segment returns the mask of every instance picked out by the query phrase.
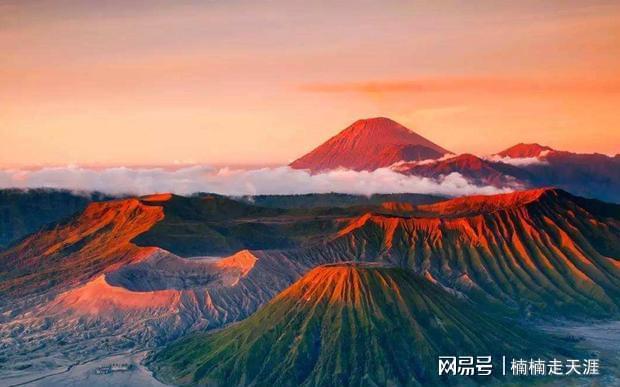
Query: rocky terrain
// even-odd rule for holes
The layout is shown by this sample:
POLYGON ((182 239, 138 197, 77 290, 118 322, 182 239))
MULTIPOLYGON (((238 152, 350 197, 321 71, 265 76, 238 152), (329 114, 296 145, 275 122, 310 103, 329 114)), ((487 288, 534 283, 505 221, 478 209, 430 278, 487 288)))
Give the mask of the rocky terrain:
POLYGON ((431 204, 388 202, 381 205, 330 209, 284 209, 260 207, 218 196, 183 198, 169 194, 92 203, 82 213, 28 237, 0 254, 2 311, 0 326, 0 378, 9 381, 63 371, 68 367, 115 354, 159 347, 192 331, 206 331, 246 318, 316 266, 346 261, 369 262, 405 268, 461 300, 475 305, 480 313, 514 321, 563 318, 594 319, 617 319, 620 272, 620 211, 617 205, 575 197, 561 190, 541 189, 502 195, 465 197, 431 204), (263 244, 261 250, 251 247, 258 240, 263 244), (272 234, 266 240, 252 235, 272 234))

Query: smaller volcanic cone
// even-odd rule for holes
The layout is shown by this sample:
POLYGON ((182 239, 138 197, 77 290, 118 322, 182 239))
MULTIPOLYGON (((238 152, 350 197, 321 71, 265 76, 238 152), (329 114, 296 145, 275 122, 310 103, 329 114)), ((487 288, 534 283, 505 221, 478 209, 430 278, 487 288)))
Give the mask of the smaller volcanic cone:
POLYGON ((544 356, 555 341, 533 333, 528 333, 482 314, 468 303, 454 297, 438 286, 408 270, 355 264, 337 264, 315 268, 247 320, 215 333, 194 335, 177 342, 155 356, 151 365, 164 380, 183 385, 341 386, 376 385, 435 385, 451 382, 438 377, 438 355, 492 355, 497 360, 504 356, 544 356))

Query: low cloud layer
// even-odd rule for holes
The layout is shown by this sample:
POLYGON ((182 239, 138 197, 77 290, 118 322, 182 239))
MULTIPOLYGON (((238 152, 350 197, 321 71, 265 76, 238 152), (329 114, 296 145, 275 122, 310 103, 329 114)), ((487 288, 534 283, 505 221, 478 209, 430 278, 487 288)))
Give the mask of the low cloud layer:
POLYGON ((126 194, 141 195, 159 192, 171 192, 182 195, 198 192, 209 192, 237 196, 263 194, 295 194, 336 192, 369 195, 376 193, 419 193, 455 196, 474 194, 491 194, 510 191, 510 187, 502 188, 475 185, 467 181, 462 175, 455 173, 437 179, 433 179, 404 175, 386 168, 370 172, 363 171, 339 170, 313 175, 305 171, 282 167, 254 169, 250 170, 194 166, 172 170, 161 168, 131 168, 121 167, 102 169, 93 169, 71 166, 30 170, 12 169, 0 170, 0 188, 54 188, 81 191, 98 191, 110 194, 126 194))
POLYGON ((519 167, 519 166, 540 165, 544 165, 548 163, 544 157, 550 152, 548 151, 542 151, 539 156, 535 157, 512 158, 510 157, 502 157, 498 155, 494 155, 486 157, 487 160, 495 162, 500 162, 511 165, 519 167))

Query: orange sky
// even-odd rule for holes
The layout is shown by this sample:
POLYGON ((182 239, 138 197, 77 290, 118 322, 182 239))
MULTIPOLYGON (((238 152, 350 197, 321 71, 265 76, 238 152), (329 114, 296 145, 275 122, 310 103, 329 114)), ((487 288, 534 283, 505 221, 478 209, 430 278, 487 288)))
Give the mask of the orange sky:
POLYGON ((391 117, 446 148, 456 152, 493 153, 518 142, 537 142, 561 149, 614 154, 620 152, 620 5, 613 2, 559 1, 537 2, 376 1, 336 2, 268 1, 150 2, 42 0, 0 1, 0 167, 73 163, 91 165, 139 165, 197 163, 241 165, 285 163, 301 155, 357 119, 379 115, 391 117))

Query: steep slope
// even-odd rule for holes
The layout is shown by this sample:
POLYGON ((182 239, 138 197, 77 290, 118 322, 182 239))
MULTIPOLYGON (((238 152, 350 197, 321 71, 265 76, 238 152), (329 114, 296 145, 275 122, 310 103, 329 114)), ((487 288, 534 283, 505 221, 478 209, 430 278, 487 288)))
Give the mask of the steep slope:
POLYGON ((62 291, 69 287, 79 285, 100 275, 112 272, 127 264, 138 262, 152 255, 158 247, 181 256, 225 256, 247 248, 266 249, 298 247, 315 239, 321 239, 337 230, 343 222, 339 217, 348 210, 342 210, 335 214, 318 215, 310 210, 289 211, 280 209, 258 207, 216 195, 184 197, 168 194, 92 203, 81 213, 60 224, 51 226, 26 238, 11 248, 0 253, 0 300, 17 300, 46 293, 62 291))
POLYGON ((63 223, 29 236, 16 246, 0 254, 0 299, 15 298, 39 294, 49 290, 80 284, 98 274, 113 270, 121 265, 140 260, 152 253, 152 249, 142 249, 129 242, 134 238, 149 229, 164 217, 161 207, 145 205, 137 199, 127 199, 92 203, 79 215, 63 223))
MULTIPOLYGON (((276 265, 266 265, 285 285, 309 268, 326 263, 351 260, 384 261, 430 275, 446 287, 454 288, 481 302, 509 306, 527 314, 531 311, 544 315, 557 311, 570 315, 604 316, 618 313, 620 294, 620 206, 575 197, 559 190, 540 189, 502 195, 465 197, 428 205, 413 206, 399 203, 387 203, 362 216, 342 214, 322 215, 289 212, 272 214, 265 209, 242 206, 241 218, 226 221, 216 212, 200 209, 201 198, 168 198, 163 202, 151 198, 131 199, 91 204, 83 214, 65 223, 33 235, 0 256, 0 298, 4 299, 3 307, 13 307, 12 303, 38 295, 50 296, 106 274, 109 280, 130 290, 145 291, 202 287, 214 268, 194 271, 192 264, 157 266, 150 264, 161 247, 174 253, 187 251, 187 241, 199 240, 194 255, 208 255, 218 243, 239 240, 237 235, 243 235, 238 251, 248 247, 254 237, 272 243, 271 249, 258 253, 264 262, 248 268, 250 279, 254 270, 267 262, 282 262, 279 273, 276 265), (221 231, 216 238, 208 232, 212 226, 221 231), (275 240, 285 240, 290 248, 284 249, 275 240), (173 274, 181 268, 186 271, 173 274)), ((265 285, 267 293, 282 290, 269 280, 265 285)))
POLYGON ((375 261, 409 268, 451 292, 470 299, 480 310, 550 318, 618 316, 620 293, 620 206, 572 196, 562 191, 542 189, 503 195, 466 197, 427 205, 414 205, 392 202, 381 206, 349 209, 276 211, 275 215, 258 208, 234 207, 236 202, 222 197, 200 209, 201 197, 183 198, 165 195, 91 204, 86 211, 64 223, 37 233, 0 255, 1 292, 0 337, 4 337, 0 358, 11 358, 16 372, 36 357, 45 358, 52 352, 69 361, 78 361, 129 348, 153 347, 195 329, 210 329, 245 318, 307 272, 318 265, 343 261, 375 261), (293 247, 235 252, 226 258, 209 256, 212 241, 253 234, 254 228, 287 238, 293 247), (200 256, 183 257, 160 248, 158 240, 177 250, 189 238, 204 238, 196 250, 200 256), (173 220, 142 248, 135 241, 167 220, 173 220), (217 238, 202 231, 216 226, 221 232, 217 238), (236 212, 238 218, 226 219, 225 212, 236 212), (247 227, 250 233, 235 234, 239 227, 247 227))
POLYGON ((17 189, 2 189, 0 193, 0 251, 25 236, 39 230, 44 226, 50 223, 59 221, 85 209, 91 201, 107 199, 104 195, 96 193, 85 193, 79 194, 64 190, 40 189, 21 190, 17 189))
POLYGON ((76 362, 82 362, 130 349, 151 348, 164 344, 190 331, 211 329, 245 318, 271 299, 281 290, 301 276, 309 267, 307 262, 291 262, 282 254, 273 253, 268 255, 257 252, 242 251, 229 257, 190 259, 182 258, 156 248, 150 248, 148 256, 98 275, 80 285, 68 287, 62 292, 49 291, 28 309, 11 311, 12 302, 4 302, 0 323, 0 358, 11 360, 0 365, 0 379, 6 374, 48 372, 52 369, 76 362), (49 353, 57 354, 51 359, 49 353))
POLYGON ((523 331, 481 314, 465 302, 449 295, 446 291, 408 270, 345 264, 318 267, 311 271, 247 320, 216 333, 193 335, 178 342, 156 355, 151 365, 159 376, 172 383, 186 385, 254 385, 258 386, 373 385, 411 385, 449 383, 447 378, 440 380, 437 376, 437 356, 448 354, 492 355, 543 356, 557 343, 553 340, 541 341, 542 336, 523 331))
POLYGON ((158 194, 144 197, 90 204, 86 210, 63 223, 48 228, 30 236, 0 255, 0 359, 11 359, 10 364, 0 364, 0 373, 39 372, 31 364, 43 358, 41 373, 68 363, 79 362, 131 348, 148 348, 167 342, 190 330, 214 328, 246 317, 305 272, 313 263, 304 259, 294 262, 275 252, 268 254, 243 250, 224 258, 209 253, 222 251, 221 246, 269 243, 273 246, 294 245, 315 238, 322 239, 339 228, 345 222, 339 218, 347 209, 339 209, 337 215, 316 215, 313 210, 297 210, 290 212, 253 206, 222 197, 210 195, 185 198, 167 194, 158 194), (190 251, 189 258, 183 258, 157 246, 166 245, 173 250, 190 251), (53 359, 47 359, 50 351, 58 353, 53 359), (144 234, 150 239, 137 242, 144 234), (200 243, 188 244, 192 239, 200 243))
POLYGON ((316 172, 333 169, 341 167, 356 170, 374 170, 378 168, 389 166, 400 161, 422 160, 439 158, 450 152, 422 137, 403 126, 387 118, 379 117, 359 120, 309 153, 291 163, 290 167, 298 169, 306 169, 316 172))
MULTIPOLYGON (((294 263, 296 270, 284 269, 282 274, 293 281, 296 274, 319 264, 349 260, 384 261, 411 268, 422 274, 427 272, 445 286, 457 289, 486 303, 491 302, 545 314, 551 310, 572 314, 605 315, 618 313, 620 294, 620 206, 575 197, 561 190, 539 189, 502 195, 465 197, 427 205, 416 206, 388 203, 361 216, 337 214, 316 216, 250 206, 223 198, 225 206, 240 204, 243 210, 237 219, 224 220, 218 211, 208 210, 212 199, 207 199, 207 209, 201 211, 202 198, 167 198, 163 203, 150 198, 121 200, 91 204, 84 213, 70 221, 31 236, 15 247, 0 254, 0 299, 16 301, 36 295, 58 292, 79 285, 107 273, 112 281, 125 271, 123 267, 132 264, 132 281, 117 283, 134 290, 159 290, 172 287, 170 279, 161 279, 167 286, 158 286, 153 273, 164 275, 167 271, 148 266, 142 271, 136 270, 161 247, 173 253, 188 251, 186 246, 194 246, 195 255, 213 255, 213 246, 238 240, 238 251, 251 246, 252 238, 271 243, 271 248, 261 253, 274 259, 294 263), (133 288, 148 278, 151 287, 133 288), (217 236, 211 235, 210 229, 219 230, 217 236), (198 239, 199 244, 186 242, 198 239)), ((183 276, 188 288, 203 285, 192 280, 195 276, 209 278, 204 272, 189 270, 183 276)))
POLYGON ((597 317, 618 315, 620 308, 620 206, 574 197, 564 191, 548 189, 540 189, 503 195, 468 197, 417 207, 413 217, 401 217, 369 213, 351 222, 328 244, 295 254, 307 256, 319 256, 326 261, 380 261, 411 268, 418 273, 427 275, 444 286, 461 292, 482 305, 490 307, 494 304, 512 308, 524 316, 533 313, 551 317, 555 312, 565 316, 577 315, 597 317))

